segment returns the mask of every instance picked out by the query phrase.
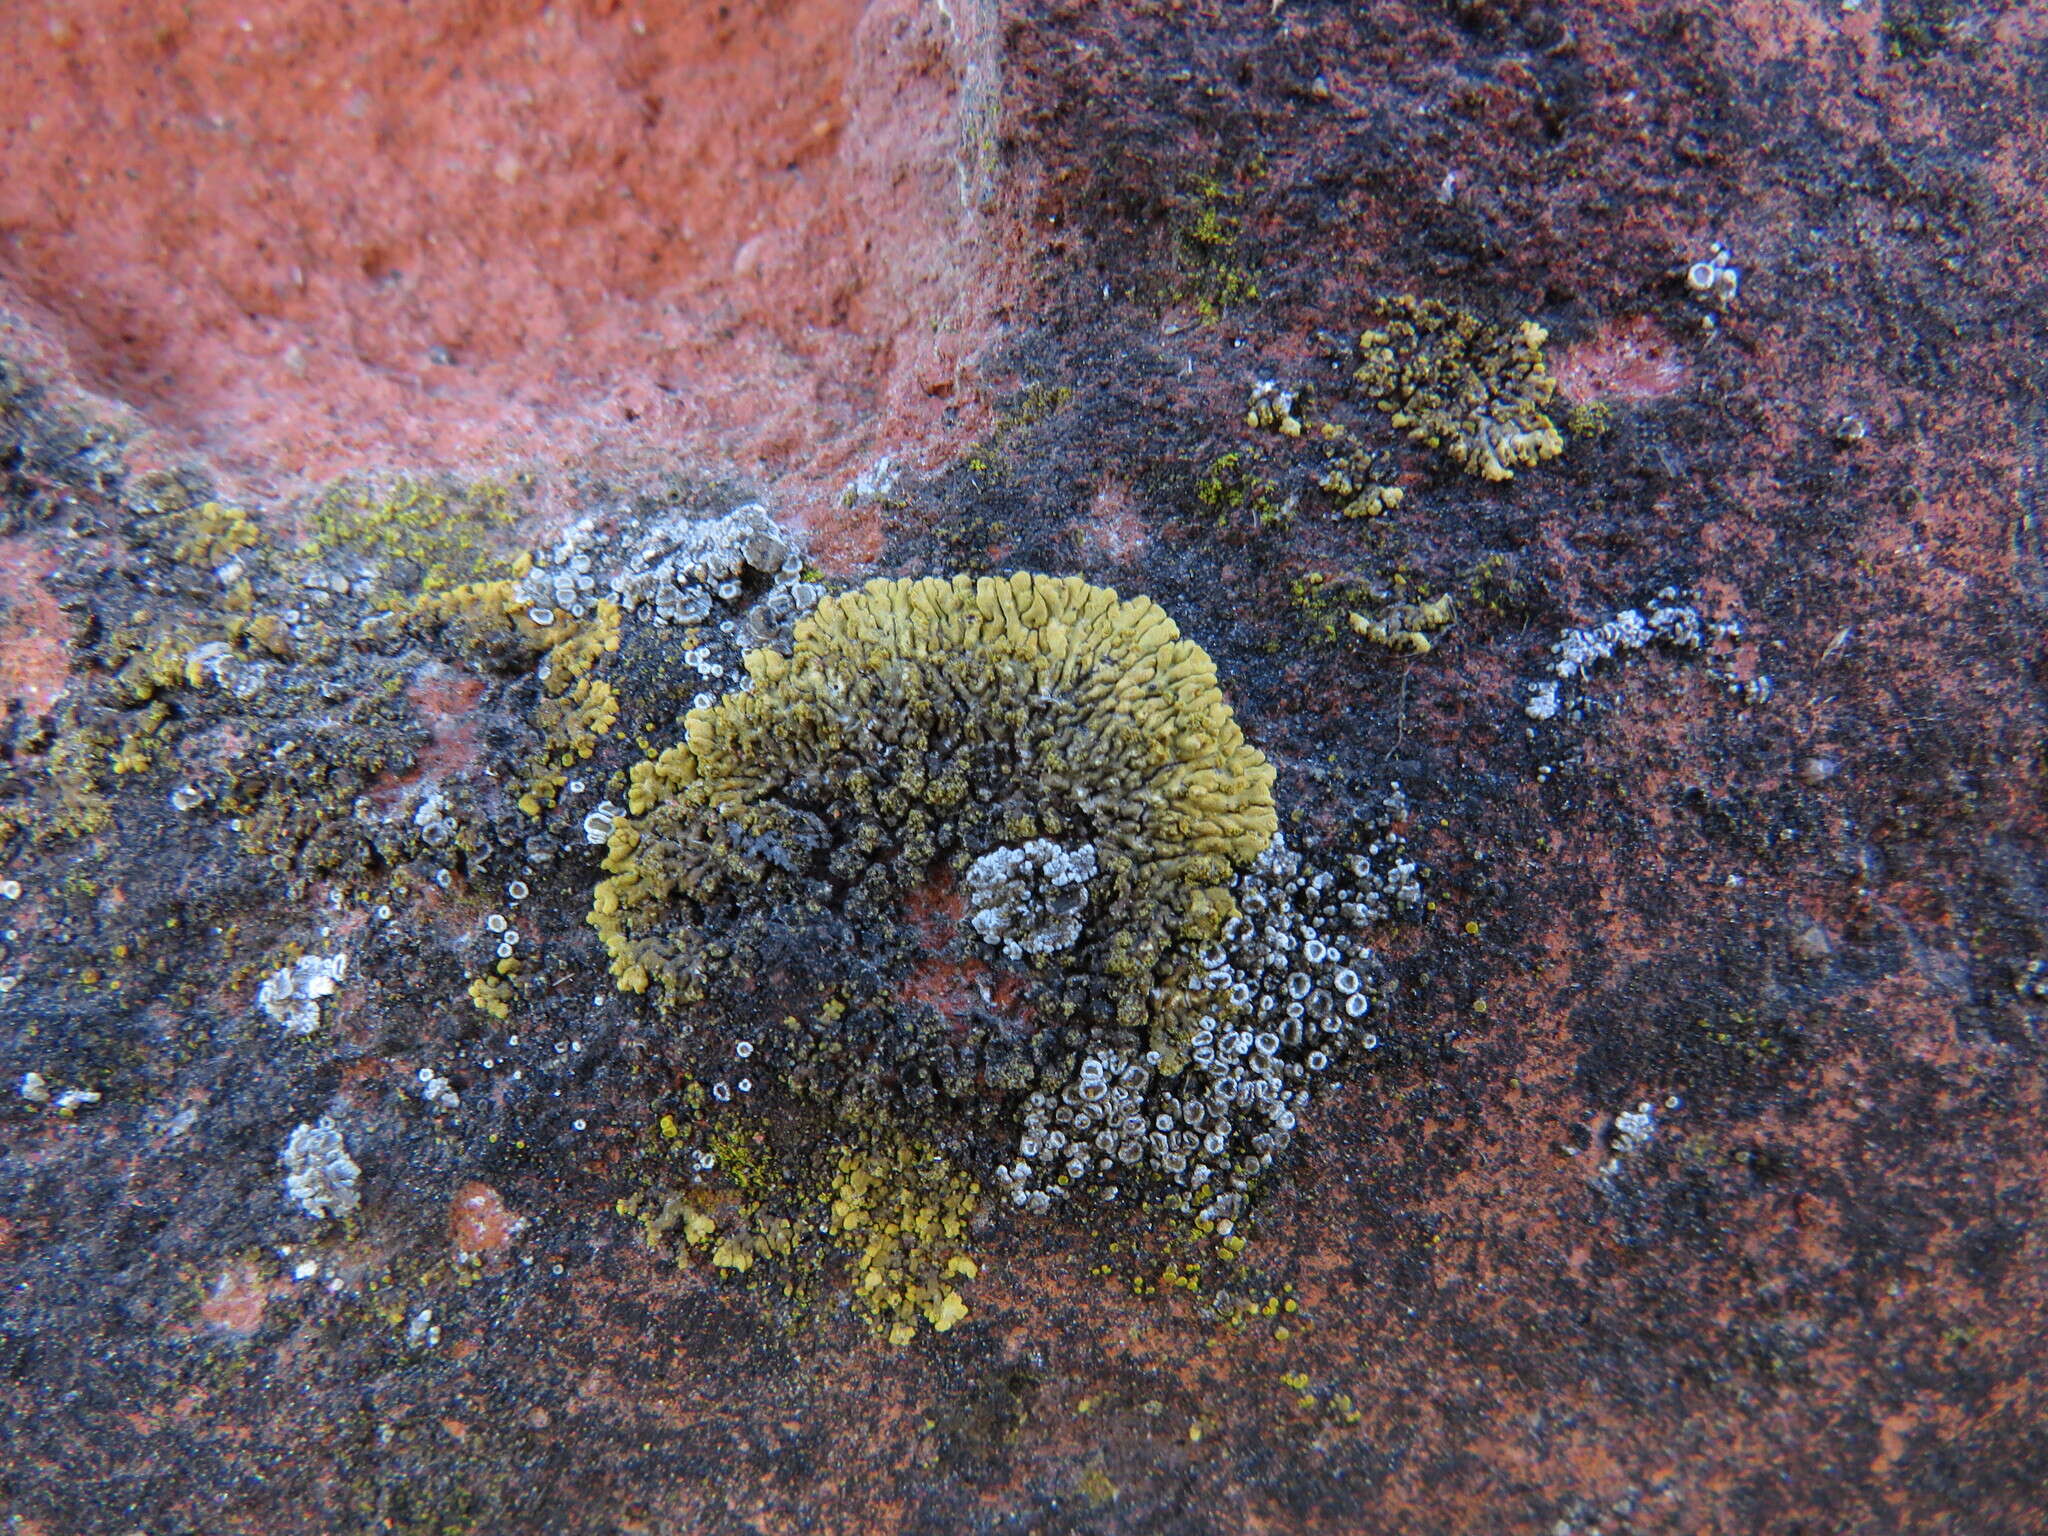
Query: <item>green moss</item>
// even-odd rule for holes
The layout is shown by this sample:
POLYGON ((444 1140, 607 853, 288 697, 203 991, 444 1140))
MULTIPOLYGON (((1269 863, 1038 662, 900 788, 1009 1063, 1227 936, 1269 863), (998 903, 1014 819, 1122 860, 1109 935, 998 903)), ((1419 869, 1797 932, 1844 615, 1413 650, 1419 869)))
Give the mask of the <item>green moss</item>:
POLYGON ((1497 618, 1505 618, 1525 612, 1529 601, 1528 587, 1522 578, 1519 563, 1510 555, 1496 551, 1481 557, 1463 572, 1456 584, 1461 590, 1461 602, 1470 609, 1486 613, 1497 618))
POLYGON ((1784 1061, 1798 1045, 1797 1030, 1753 1007, 1732 1010, 1713 1018, 1702 1017, 1695 1020, 1699 1041, 1731 1056, 1750 1066, 1768 1066, 1784 1061))
POLYGON ((1005 413, 1004 422, 1013 430, 1021 430, 1040 424, 1054 415, 1070 402, 1074 393, 1072 387, 1035 382, 1027 386, 1018 401, 1005 413))
POLYGON ((1895 59, 1923 61, 1940 55, 1960 39, 1974 41, 1980 36, 1965 0, 1894 0, 1883 8, 1884 20, 1882 34, 1888 54, 1895 59))
POLYGON ((948 563, 954 570, 974 575, 985 574, 995 559, 1014 544, 1015 530, 1007 520, 974 512, 969 512, 948 519, 934 533, 948 563))

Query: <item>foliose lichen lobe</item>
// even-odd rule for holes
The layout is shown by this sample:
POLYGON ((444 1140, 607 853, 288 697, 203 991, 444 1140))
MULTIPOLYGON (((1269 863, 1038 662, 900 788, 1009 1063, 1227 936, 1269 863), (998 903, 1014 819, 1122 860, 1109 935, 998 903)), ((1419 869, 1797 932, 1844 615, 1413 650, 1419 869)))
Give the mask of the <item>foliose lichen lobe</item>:
MULTIPOLYGON (((688 711, 679 740, 630 767, 625 807, 606 810, 604 871, 589 912, 621 990, 650 997, 673 1071, 721 1113, 764 1128, 789 1189, 814 1184, 819 1155, 857 1143, 885 1149, 866 1176, 917 1212, 933 1202, 909 1169, 942 1169, 963 1222, 991 1186, 1034 1214, 1076 1197, 1175 1210, 1230 1243, 1257 1181, 1286 1150, 1319 1078, 1355 1050, 1377 1051, 1380 1013, 1392 990, 1365 931, 1421 900, 1415 867, 1393 825, 1406 815, 1397 785, 1343 873, 1311 867, 1279 835, 1272 767, 1235 722, 1210 658, 1155 604, 1072 578, 1027 574, 878 581, 825 601, 793 626, 787 652, 765 647, 744 657, 745 683, 688 711)), ((860 1290, 895 1336, 918 1318, 941 1332, 965 1312, 953 1284, 972 1275, 956 1231, 920 1227, 916 1244, 862 1248, 860 1290)), ((734 1221, 708 1215, 699 1183, 733 1175, 731 1146, 695 1145, 678 1119, 668 1161, 690 1181, 675 1197, 703 1217, 683 1237, 726 1267, 785 1253, 781 1233, 814 1228, 797 1199, 748 1192, 734 1221)))
POLYGON ((1360 334, 1355 382, 1414 441, 1442 451, 1463 469, 1491 482, 1512 480, 1517 467, 1532 467, 1563 453, 1563 437, 1546 411, 1556 387, 1543 352, 1548 333, 1532 320, 1505 329, 1439 302, 1402 295, 1383 300, 1384 324, 1360 334))

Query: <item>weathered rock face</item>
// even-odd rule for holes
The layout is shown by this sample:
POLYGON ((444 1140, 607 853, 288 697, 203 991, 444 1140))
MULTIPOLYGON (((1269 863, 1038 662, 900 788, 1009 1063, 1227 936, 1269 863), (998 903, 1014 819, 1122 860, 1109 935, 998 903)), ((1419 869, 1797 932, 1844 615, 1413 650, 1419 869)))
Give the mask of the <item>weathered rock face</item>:
POLYGON ((81 376, 254 492, 271 494, 402 461, 453 468, 562 457, 597 447, 626 460, 726 462, 827 495, 882 454, 925 465, 940 463, 982 416, 961 367, 989 338, 1004 303, 980 223, 993 187, 994 36, 974 5, 947 10, 896 0, 631 7, 286 3, 203 17, 111 1, 11 12, 0 84, 8 99, 0 272, 68 350, 81 376))
MULTIPOLYGON (((2035 1530, 2040 1524, 2048 1018, 2040 629, 2045 617, 2042 17, 2035 8, 1212 4, 292 5, 177 19, 107 0, 0 16, 0 1142, 0 1507, 25 1530, 2035 1530), (723 758, 675 755, 848 576, 1074 574, 1170 613, 1272 778, 1286 856, 1211 875, 1145 1005, 1202 1004, 1156 1041, 1069 977, 1123 919, 1111 826, 1152 813, 1136 762, 1192 750, 1165 709, 1111 753, 1069 731, 1049 772, 1114 786, 1072 807, 1019 790, 961 839, 927 737, 986 779, 974 742, 1032 740, 1028 698, 907 732, 871 699, 837 753, 764 723, 774 794, 744 758, 641 858, 649 786, 723 758), (1097 1134, 1193 1166, 1226 1111, 1260 1127, 1267 1162, 1208 1195, 1084 1164, 1097 1134), (673 1006, 614 985, 592 914, 606 860, 633 877, 649 956, 678 968, 673 1006), (1101 861, 1070 910, 1017 873, 1084 847, 1101 861), (714 1013, 682 974, 746 954, 714 1013), (1350 1017, 1351 1056, 1307 1062, 1323 1017, 1350 1017)), ((1053 609, 1001 615, 1018 657, 1061 654, 1053 609)), ((868 647, 889 666, 930 644, 908 623, 868 647)))

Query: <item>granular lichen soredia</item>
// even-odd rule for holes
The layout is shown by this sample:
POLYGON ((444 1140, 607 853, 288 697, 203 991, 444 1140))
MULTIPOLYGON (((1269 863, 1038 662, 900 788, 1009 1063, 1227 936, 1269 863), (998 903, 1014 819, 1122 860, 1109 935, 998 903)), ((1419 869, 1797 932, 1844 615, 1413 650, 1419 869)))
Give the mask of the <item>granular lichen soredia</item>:
POLYGON ((688 713, 682 740, 631 768, 628 810, 614 822, 592 913, 621 989, 648 993, 721 1103, 736 1089, 764 1111, 774 1095, 825 1106, 831 1125, 906 1125, 1025 1207, 1044 1211, 1061 1196, 1158 1198, 1227 1232, 1251 1179, 1286 1145, 1313 1076, 1370 1032, 1380 981, 1360 930, 1418 893, 1392 833, 1343 880, 1310 871, 1278 838, 1273 769, 1232 718, 1210 660, 1156 604, 1069 578, 1018 576, 882 581, 826 601, 796 625, 789 655, 762 649, 745 658, 749 684, 688 713))

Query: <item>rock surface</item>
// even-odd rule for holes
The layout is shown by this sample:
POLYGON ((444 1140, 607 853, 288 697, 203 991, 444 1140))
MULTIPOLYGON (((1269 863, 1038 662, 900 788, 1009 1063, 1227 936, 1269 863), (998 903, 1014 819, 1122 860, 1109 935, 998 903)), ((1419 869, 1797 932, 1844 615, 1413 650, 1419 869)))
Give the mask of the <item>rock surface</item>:
MULTIPOLYGON (((2048 996, 2041 627, 2048 614, 2044 13, 2022 4, 1121 3, 317 4, 264 0, 235 11, 88 0, 0 17, 0 685, 8 697, 0 801, 0 1505, 18 1531, 2035 1531, 2044 1528, 2048 996), (737 657, 628 614, 611 636, 573 561, 608 570, 672 519, 762 502, 817 577, 1048 570, 1151 595, 1214 660, 1238 722, 1273 762, 1287 841, 1315 856, 1398 780, 1428 910, 1379 929, 1399 1028, 1316 1105, 1231 1243, 1167 1214, 978 1213, 958 1292, 903 1344, 872 1325, 841 1272, 691 1241, 748 1200, 760 1141, 722 1139, 718 1200, 649 1216, 694 1110, 659 1017, 612 990, 586 916, 615 785, 737 657), (1401 294, 1545 337, 1563 455, 1488 484, 1403 433, 1351 387, 1357 337, 1401 294), (343 1136, 356 1209, 308 1215, 278 1160, 297 1128, 343 1136), (266 976, 344 952, 350 964, 301 1037, 258 1007, 266 976), (1562 673, 1557 645, 1663 606, 1699 620, 1562 673), (570 581, 559 613, 487 597, 524 551, 570 581), (1351 519, 1320 482, 1354 446, 1356 474, 1405 494, 1351 519), (1300 436, 1246 419, 1262 381, 1294 391, 1300 436)), ((1006 1005, 1005 980, 940 948, 967 902, 940 882, 905 917, 938 937, 908 982, 944 1020, 1006 1005)))

